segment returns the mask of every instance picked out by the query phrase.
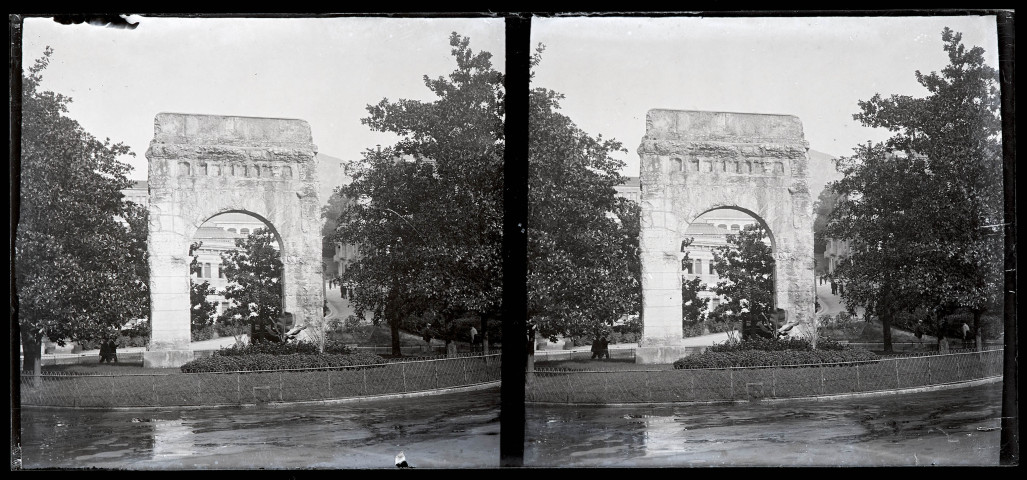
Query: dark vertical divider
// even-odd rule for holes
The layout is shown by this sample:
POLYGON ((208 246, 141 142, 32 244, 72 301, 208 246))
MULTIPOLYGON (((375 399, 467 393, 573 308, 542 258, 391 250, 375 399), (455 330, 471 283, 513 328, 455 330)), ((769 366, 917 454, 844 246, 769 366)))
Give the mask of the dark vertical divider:
POLYGON ((1004 348, 1003 393, 1000 448, 1000 465, 1019 465, 1018 385, 1017 352, 1018 335, 1016 317, 1017 264, 1016 259, 1016 203, 1015 110, 1014 15, 1012 11, 998 13, 997 22, 1002 113, 1003 162, 1005 223, 1004 234, 1005 259, 1004 270, 1004 348))
POLYGON ((530 15, 511 15, 506 18, 506 102, 504 192, 503 299, 502 316, 503 347, 502 364, 500 458, 502 467, 514 467, 523 466, 525 401, 524 370, 526 359, 526 319, 527 311, 526 266, 527 243, 526 238, 528 177, 527 125, 528 115, 530 15))

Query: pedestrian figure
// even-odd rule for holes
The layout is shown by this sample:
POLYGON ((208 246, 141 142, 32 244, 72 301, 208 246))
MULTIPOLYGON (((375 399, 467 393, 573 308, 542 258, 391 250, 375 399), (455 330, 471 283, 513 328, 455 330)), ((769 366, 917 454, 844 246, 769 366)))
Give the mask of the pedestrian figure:
POLYGON ((963 345, 964 348, 969 348, 971 336, 970 332, 971 330, 967 323, 963 321, 962 325, 963 345))
POLYGON ((104 363, 108 360, 109 350, 108 344, 106 340, 100 341, 99 356, 99 363, 104 363))
POLYGON ((600 340, 597 338, 593 340, 591 347, 591 352, 592 354, 590 359, 595 359, 601 355, 600 340))
POLYGON ((100 351, 100 363, 109 363, 113 360, 114 363, 118 363, 117 354, 117 343, 112 339, 108 339, 101 342, 100 351))
POLYGON ((599 342, 600 355, 600 359, 604 358, 609 359, 610 357, 609 350, 609 346, 608 348, 609 342, 604 334, 600 339, 599 342))
POLYGON ((473 352, 476 348, 475 347, 475 339, 478 333, 475 327, 471 325, 470 330, 470 345, 473 352))
POLYGON ((831 292, 834 296, 838 293, 838 286, 836 282, 832 279, 830 284, 831 286, 831 292))
POLYGON ((918 320, 914 328, 914 334, 918 341, 921 349, 923 346, 923 339, 922 341, 923 333, 923 324, 922 320, 918 320))

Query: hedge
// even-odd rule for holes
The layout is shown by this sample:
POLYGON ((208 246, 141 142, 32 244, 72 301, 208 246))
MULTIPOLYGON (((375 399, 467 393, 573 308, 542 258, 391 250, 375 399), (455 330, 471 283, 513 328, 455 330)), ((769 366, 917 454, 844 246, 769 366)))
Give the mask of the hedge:
POLYGON ((870 351, 859 349, 829 350, 776 350, 772 351, 760 350, 714 351, 710 349, 702 353, 685 357, 674 362, 674 369, 726 368, 731 367, 786 366, 790 365, 794 366, 814 364, 833 364, 846 362, 867 361, 876 361, 880 358, 870 351))
MULTIPOLYGON (((317 345, 307 341, 284 343, 262 343, 230 346, 221 348, 213 353, 214 356, 239 356, 259 354, 278 355, 292 355, 299 354, 316 355, 320 353, 317 345)), ((353 353, 346 345, 333 341, 326 341, 324 349, 325 354, 345 355, 353 353)))
MULTIPOLYGON (((706 351, 719 352, 733 352, 754 350, 767 351, 814 351, 813 345, 805 338, 791 338, 775 339, 756 337, 737 341, 711 345, 706 351)), ((846 346, 828 338, 822 338, 817 343, 816 350, 824 350, 837 351, 846 349, 846 346)))
POLYGON ((376 366, 385 365, 386 361, 380 356, 370 353, 361 352, 353 354, 307 354, 275 355, 263 353, 244 355, 215 355, 196 359, 181 366, 181 372, 188 373, 247 371, 300 369, 316 368, 321 369, 355 366, 376 366))

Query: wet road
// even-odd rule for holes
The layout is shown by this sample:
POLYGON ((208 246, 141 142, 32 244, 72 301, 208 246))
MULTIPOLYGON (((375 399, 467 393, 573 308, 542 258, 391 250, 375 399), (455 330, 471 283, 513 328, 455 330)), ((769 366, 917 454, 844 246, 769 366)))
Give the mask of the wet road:
POLYGON ((998 465, 1001 404, 1001 382, 979 386, 942 391, 858 399, 756 404, 635 408, 586 408, 531 406, 527 408, 525 466, 613 467, 722 466, 867 466, 924 465, 998 465))
POLYGON ((53 468, 174 469, 303 469, 394 468, 394 455, 403 450, 410 465, 425 468, 499 467, 500 395, 499 387, 487 390, 433 396, 333 405, 267 406, 243 408, 186 410, 88 411, 48 409, 24 409, 22 416, 23 469, 53 468))

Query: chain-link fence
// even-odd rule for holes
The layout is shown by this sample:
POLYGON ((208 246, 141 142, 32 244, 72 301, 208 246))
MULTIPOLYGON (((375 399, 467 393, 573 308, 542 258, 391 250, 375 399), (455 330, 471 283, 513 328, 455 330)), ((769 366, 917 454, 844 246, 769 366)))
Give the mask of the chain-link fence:
POLYGON ((938 355, 883 358, 877 361, 780 367, 660 370, 640 368, 604 371, 539 368, 527 376, 526 401, 533 402, 585 404, 691 402, 710 402, 808 397, 903 389, 948 384, 1001 376, 1003 364, 1003 351, 999 349, 938 355))
POLYGON ((472 355, 411 361, 404 359, 377 365, 334 368, 251 372, 142 374, 64 374, 44 373, 39 378, 26 373, 21 376, 21 404, 27 406, 114 407, 152 407, 238 405, 275 402, 317 401, 425 391, 498 382, 501 376, 500 353, 485 355, 472 355))

